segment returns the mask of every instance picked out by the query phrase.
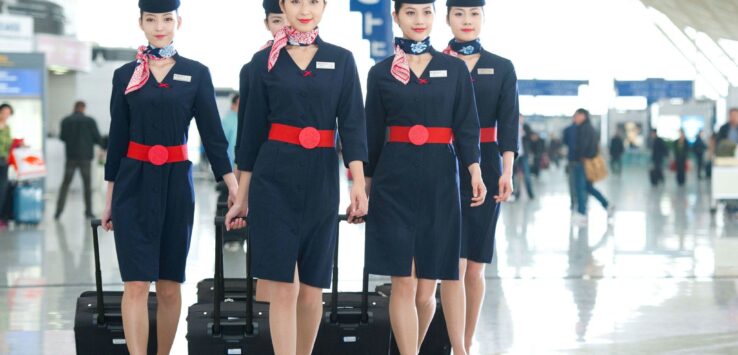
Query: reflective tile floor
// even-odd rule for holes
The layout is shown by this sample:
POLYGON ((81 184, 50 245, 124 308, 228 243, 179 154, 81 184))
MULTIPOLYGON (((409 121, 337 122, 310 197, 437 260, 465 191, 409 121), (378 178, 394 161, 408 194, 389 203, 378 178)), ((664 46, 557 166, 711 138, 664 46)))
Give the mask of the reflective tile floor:
MULTIPOLYGON (((597 185, 617 207, 614 217, 608 220, 605 210, 590 198, 589 226, 581 228, 571 226, 568 187, 563 170, 544 171, 535 183, 536 200, 524 198, 504 206, 498 233, 496 258, 487 270, 488 290, 473 354, 738 354, 738 222, 720 210, 713 216, 709 210, 709 183, 691 179, 685 188, 677 188, 671 176, 664 187, 650 188, 644 169, 634 168, 597 185)), ((47 210, 45 221, 37 228, 17 228, 0 232, 0 354, 74 354, 74 302, 81 292, 95 288, 91 233, 82 213, 81 195, 74 191, 69 198, 66 211, 58 223, 51 218, 53 211, 47 210)), ((197 184, 198 207, 182 302, 186 307, 195 301, 195 284, 201 279, 212 276, 214 260, 213 218, 215 194, 212 184, 204 181, 197 184)), ((341 226, 340 289, 359 290, 363 253, 363 227, 341 226)), ((112 234, 102 234, 101 241, 104 288, 121 290, 112 234)), ((226 276, 242 275, 246 266, 243 252, 225 252, 226 276)), ((186 354, 185 307, 173 354, 186 354)), ((47 205, 53 207, 56 195, 48 195, 47 205)), ((387 281, 373 277, 372 284, 387 281)))

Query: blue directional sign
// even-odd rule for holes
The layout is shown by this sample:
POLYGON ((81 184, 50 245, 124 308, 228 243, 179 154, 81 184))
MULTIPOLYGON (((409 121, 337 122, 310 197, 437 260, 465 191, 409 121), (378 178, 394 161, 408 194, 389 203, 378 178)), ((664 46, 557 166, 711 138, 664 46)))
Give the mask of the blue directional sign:
POLYGON ((660 99, 669 98, 676 98, 689 99, 693 97, 694 91, 694 81, 669 81, 662 79, 652 79, 654 78, 643 81, 615 81, 615 87, 619 96, 637 96, 646 97, 649 104, 656 102, 660 99))
POLYGON ((578 96, 580 86, 589 84, 589 81, 563 80, 519 80, 518 85, 519 95, 540 96, 578 96))
POLYGON ((351 0, 350 5, 350 10, 362 13, 362 28, 363 38, 370 41, 370 57, 376 61, 380 61, 393 53, 393 39, 391 9, 391 0, 351 0))
POLYGON ((42 71, 30 69, 0 68, 0 97, 36 97, 41 96, 42 90, 42 71))

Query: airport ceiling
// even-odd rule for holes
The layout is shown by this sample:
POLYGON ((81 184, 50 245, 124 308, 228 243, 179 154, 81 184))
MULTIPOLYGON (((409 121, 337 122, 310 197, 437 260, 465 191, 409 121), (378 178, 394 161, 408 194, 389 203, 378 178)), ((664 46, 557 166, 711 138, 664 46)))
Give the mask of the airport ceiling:
POLYGON ((668 17, 680 28, 691 27, 707 34, 715 40, 720 39, 729 39, 738 41, 738 4, 738 0, 640 0, 646 5, 654 8, 663 13, 668 17))

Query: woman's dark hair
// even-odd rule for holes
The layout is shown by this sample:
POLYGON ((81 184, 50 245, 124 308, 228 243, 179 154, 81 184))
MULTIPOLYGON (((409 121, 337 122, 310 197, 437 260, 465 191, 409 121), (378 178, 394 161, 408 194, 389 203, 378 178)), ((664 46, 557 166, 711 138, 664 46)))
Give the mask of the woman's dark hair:
POLYGON ((11 105, 7 103, 2 103, 4 104, 0 104, 0 111, 1 111, 6 108, 10 110, 11 115, 15 114, 14 113, 14 110, 12 106, 11 105))
MULTIPOLYGON (((284 4, 286 0, 280 0, 280 3, 284 4)), ((326 2, 327 4, 327 0, 323 0, 325 4, 326 2)))
POLYGON ((235 94, 232 98, 231 100, 231 104, 236 104, 240 98, 240 95, 239 94, 235 94))
MULTIPOLYGON (((142 10, 140 10, 140 19, 144 18, 143 17, 144 11, 142 10)), ((179 16, 179 10, 177 10, 179 9, 175 10, 176 15, 179 16)))
MULTIPOLYGON (((395 12, 398 13, 399 13, 401 8, 404 3, 403 2, 395 1, 394 6, 395 12)), ((435 4, 432 4, 434 10, 435 12, 435 4)), ((285 0, 281 0, 283 1, 285 0)))

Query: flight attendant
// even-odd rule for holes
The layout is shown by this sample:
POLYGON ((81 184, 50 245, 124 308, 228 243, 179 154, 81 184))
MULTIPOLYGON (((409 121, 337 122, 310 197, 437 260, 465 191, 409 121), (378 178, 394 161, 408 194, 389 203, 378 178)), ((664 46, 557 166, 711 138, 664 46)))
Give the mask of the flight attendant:
MULTIPOLYGON (((280 0, 263 0, 263 7, 265 14, 264 24, 266 28, 270 33, 272 38, 286 25, 286 20, 280 6, 280 0)), ((243 125, 245 118, 245 110, 247 101, 249 81, 248 76, 250 63, 246 63, 242 68, 240 74, 240 94, 241 98, 238 111, 238 119, 237 138, 235 146, 235 154, 238 158, 240 143, 242 139, 243 125)), ((255 288, 255 300, 262 302, 267 301, 268 292, 266 292, 265 287, 260 287, 257 280, 254 286, 255 288)), ((273 40, 268 40, 259 50, 271 47, 273 40)), ((240 170, 235 169, 236 177, 240 179, 240 170)))
POLYGON ((139 47, 136 61, 124 65, 116 70, 113 77, 110 136, 105 174, 108 185, 105 210, 101 219, 106 230, 115 229, 115 241, 121 275, 124 282, 122 314, 127 346, 131 354, 147 354, 148 328, 147 298, 150 283, 155 281, 157 298, 157 332, 158 354, 169 354, 180 318, 181 304, 180 284, 185 281, 185 268, 194 218, 194 194, 191 162, 187 160, 187 143, 190 120, 194 117, 216 179, 225 181, 233 198, 238 188, 227 154, 227 142, 222 129, 215 100, 215 93, 208 68, 196 61, 179 56, 172 42, 182 23, 177 11, 180 0, 139 0, 141 14, 139 22, 149 45, 139 47))
POLYGON ((326 5, 324 0, 280 0, 281 8, 289 25, 278 32, 271 47, 255 54, 248 68, 248 99, 245 107, 242 137, 237 163, 243 185, 239 190, 235 203, 226 216, 227 228, 244 228, 244 221, 236 217, 248 215, 253 254, 253 272, 261 287, 267 288, 270 305, 269 323, 276 355, 311 354, 322 316, 322 289, 329 287, 336 236, 339 196, 338 155, 336 149, 336 135, 341 138, 343 158, 354 175, 363 177, 352 186, 349 211, 352 219, 366 214, 367 204, 363 166, 367 159, 366 128, 361 89, 356 66, 350 51, 323 41, 317 33, 326 5))
MULTIPOLYGON (((454 35, 445 52, 463 60, 471 73, 481 129, 481 163, 484 181, 491 185, 494 199, 489 199, 480 207, 472 208, 462 205, 462 239, 460 269, 460 281, 442 283, 442 294, 457 292, 459 285, 466 298, 465 344, 466 352, 470 351, 485 292, 484 264, 490 263, 493 257, 496 226, 501 203, 508 200, 513 190, 512 183, 513 163, 517 152, 519 119, 517 79, 513 64, 509 60, 483 50, 479 38, 484 22, 484 10, 485 0, 447 0, 448 12, 447 21, 454 35)), ((468 185, 461 184, 462 201, 474 195, 468 185)), ((469 174, 461 169, 461 181, 469 179, 469 174)))
MULTIPOLYGON (((264 24, 266 28, 270 33, 272 38, 287 24, 283 14, 278 0, 263 0, 262 4, 265 14, 264 24)), ((250 63, 246 63, 242 68, 239 76, 240 80, 239 93, 240 91, 240 102, 238 112, 237 136, 235 146, 235 154, 237 157, 240 146, 241 138, 241 133, 243 129, 243 123, 247 99, 248 91, 248 68, 250 63)), ((271 47, 273 40, 268 40, 259 50, 271 47)), ((240 175, 236 169, 237 178, 240 175)))
MULTIPOLYGON (((369 72, 366 109, 369 150, 369 163, 366 169, 367 185, 371 187, 369 217, 366 229, 366 268, 369 273, 392 276, 392 292, 390 300, 390 318, 401 354, 416 354, 435 312, 435 296, 436 280, 458 280, 461 230, 461 205, 478 206, 484 203, 486 192, 480 169, 479 125, 470 75, 462 60, 435 51, 431 46, 429 38, 435 14, 434 0, 396 0, 393 18, 402 31, 404 37, 395 39, 395 55, 375 65, 369 72), (460 201, 459 183, 474 191, 473 197, 460 201), (469 171, 466 180, 459 181, 457 158, 461 161, 461 168, 469 171)), ((463 337, 464 297, 444 297, 443 302, 449 333, 455 354, 464 354, 463 337)))

